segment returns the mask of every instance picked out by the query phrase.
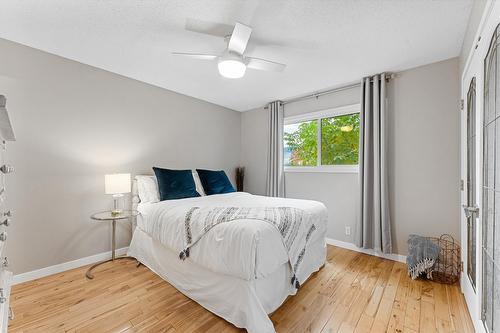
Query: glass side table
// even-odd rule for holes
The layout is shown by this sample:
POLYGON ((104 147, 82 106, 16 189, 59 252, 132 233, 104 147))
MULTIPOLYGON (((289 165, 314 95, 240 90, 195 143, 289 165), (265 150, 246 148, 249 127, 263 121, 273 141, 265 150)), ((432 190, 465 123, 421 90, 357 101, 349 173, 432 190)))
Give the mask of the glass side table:
POLYGON ((93 279, 94 275, 92 274, 92 270, 98 266, 105 263, 114 261, 120 259, 135 259, 131 257, 125 256, 116 257, 116 244, 115 240, 116 236, 116 225, 117 221, 127 220, 138 215, 138 212, 134 210, 125 210, 118 214, 114 214, 110 211, 106 211, 93 214, 91 217, 92 220, 108 222, 112 222, 112 255, 111 259, 105 260, 97 263, 93 265, 87 270, 86 275, 87 279, 93 279))

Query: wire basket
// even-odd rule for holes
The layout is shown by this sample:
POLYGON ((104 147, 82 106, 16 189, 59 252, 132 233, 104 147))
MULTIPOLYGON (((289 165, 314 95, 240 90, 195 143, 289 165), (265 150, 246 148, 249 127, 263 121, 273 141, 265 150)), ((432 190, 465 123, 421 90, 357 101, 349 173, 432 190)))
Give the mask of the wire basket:
POLYGON ((461 265, 460 244, 450 235, 444 234, 439 237, 425 237, 440 247, 440 253, 434 266, 434 270, 432 274, 432 280, 438 282, 448 284, 454 284, 459 280, 461 272, 461 265))

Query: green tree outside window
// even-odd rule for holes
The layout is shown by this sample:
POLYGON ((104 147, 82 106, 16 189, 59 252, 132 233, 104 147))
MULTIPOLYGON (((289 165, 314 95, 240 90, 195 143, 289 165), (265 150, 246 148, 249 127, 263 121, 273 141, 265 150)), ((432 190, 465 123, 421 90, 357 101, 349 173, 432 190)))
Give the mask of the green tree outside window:
MULTIPOLYGON (((359 152, 359 114, 355 113, 321 119, 321 165, 357 165, 359 152)), ((318 140, 318 122, 314 120, 285 126, 284 135, 285 165, 290 166, 317 166, 318 140)))

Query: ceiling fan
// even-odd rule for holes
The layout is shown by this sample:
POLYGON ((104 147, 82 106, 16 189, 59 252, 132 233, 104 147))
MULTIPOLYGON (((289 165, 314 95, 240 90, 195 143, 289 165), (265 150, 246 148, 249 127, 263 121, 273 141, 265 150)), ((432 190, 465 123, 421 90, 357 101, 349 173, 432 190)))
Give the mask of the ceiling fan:
POLYGON ((189 57, 194 59, 209 60, 218 60, 218 69, 221 76, 228 78, 240 78, 244 76, 247 68, 259 70, 281 72, 285 69, 286 65, 268 60, 252 57, 245 56, 244 53, 251 35, 252 28, 243 24, 237 22, 231 34, 224 37, 226 38, 227 44, 226 50, 220 55, 204 54, 188 53, 174 52, 171 54, 175 55, 189 57))

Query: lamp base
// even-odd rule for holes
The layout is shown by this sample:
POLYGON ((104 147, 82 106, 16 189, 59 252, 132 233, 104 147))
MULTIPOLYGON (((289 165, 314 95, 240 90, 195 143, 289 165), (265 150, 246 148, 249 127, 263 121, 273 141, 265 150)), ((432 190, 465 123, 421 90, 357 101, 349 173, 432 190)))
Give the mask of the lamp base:
POLYGON ((111 215, 113 216, 117 216, 121 214, 123 211, 124 210, 115 209, 111 211, 111 215))
POLYGON ((113 197, 114 201, 113 210, 111 211, 111 215, 113 216, 117 216, 121 214, 123 211, 123 210, 119 208, 119 200, 122 196, 123 198, 123 194, 114 194, 113 197))

